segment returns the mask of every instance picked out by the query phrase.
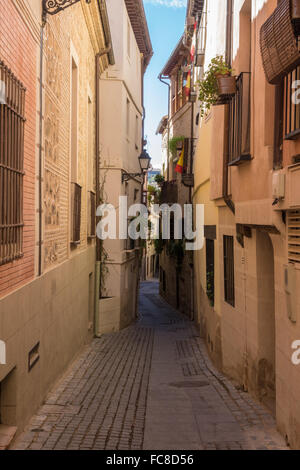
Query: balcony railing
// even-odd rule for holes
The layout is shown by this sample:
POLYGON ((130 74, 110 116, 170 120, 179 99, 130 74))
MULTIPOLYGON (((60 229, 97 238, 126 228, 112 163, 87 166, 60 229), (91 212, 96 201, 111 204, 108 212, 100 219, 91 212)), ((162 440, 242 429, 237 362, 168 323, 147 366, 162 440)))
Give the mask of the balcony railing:
POLYGON ((81 186, 76 183, 71 183, 71 226, 71 244, 79 244, 80 242, 81 215, 81 206, 82 190, 81 186))
POLYGON ((296 93, 298 86, 295 89, 293 84, 300 79, 300 66, 298 66, 284 78, 284 132, 286 140, 292 140, 297 138, 300 134, 300 104, 297 104, 296 99, 297 98, 296 93))
POLYGON ((251 77, 250 73, 241 73, 237 79, 237 92, 231 99, 229 103, 229 147, 228 151, 229 157, 229 165, 231 166, 238 165, 246 161, 251 160, 250 149, 250 77, 251 77))
POLYGON ((88 196, 88 210, 89 216, 88 237, 90 238, 94 238, 96 234, 96 196, 94 192, 93 191, 89 191, 88 196))
POLYGON ((172 99, 172 115, 173 115, 183 107, 189 100, 189 99, 187 95, 186 87, 183 87, 172 99))
POLYGON ((178 202, 178 187, 176 182, 174 181, 164 182, 163 184, 161 192, 160 199, 161 204, 173 204, 178 202))

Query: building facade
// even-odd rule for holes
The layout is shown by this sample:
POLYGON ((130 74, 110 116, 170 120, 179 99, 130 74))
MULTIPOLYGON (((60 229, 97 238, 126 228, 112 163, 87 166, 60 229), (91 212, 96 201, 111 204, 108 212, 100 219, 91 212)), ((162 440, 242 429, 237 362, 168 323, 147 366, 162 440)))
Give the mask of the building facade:
POLYGON ((68 8, 57 11, 45 2, 11 0, 1 4, 0 38, 1 82, 1 188, 0 321, 0 337, 6 348, 6 364, 0 366, 0 426, 18 426, 18 432, 41 403, 51 386, 82 347, 92 338, 94 333, 95 277, 95 230, 96 116, 96 56, 102 72, 114 59, 111 51, 99 57, 110 41, 108 23, 104 2, 93 0, 89 3, 77 2, 68 8), (15 27, 12 40, 11 24, 15 27))
MULTIPOLYGON (((115 53, 115 65, 111 66, 101 75, 100 100, 101 104, 100 123, 101 133, 100 137, 101 147, 101 181, 102 203, 113 205, 117 210, 117 220, 119 216, 119 196, 127 196, 127 207, 142 201, 143 183, 142 176, 130 177, 129 174, 138 174, 140 170, 138 158, 144 148, 143 125, 144 120, 143 99, 143 77, 152 55, 152 48, 142 0, 109 0, 107 4, 113 45, 115 53)), ((141 252, 140 244, 131 239, 121 239, 117 232, 115 240, 105 240, 102 247, 101 290, 98 333, 116 331, 128 325, 137 317, 137 298, 140 272, 141 252)), ((128 215, 127 226, 133 220, 136 214, 128 215)))
POLYGON ((276 416, 278 428, 293 448, 300 448, 299 407, 297 401, 300 369, 292 359, 294 342, 299 338, 299 218, 300 197, 299 192, 299 106, 293 96, 300 61, 297 49, 298 19, 293 8, 294 2, 269 0, 256 2, 249 0, 208 1, 205 8, 206 44, 204 62, 204 72, 214 57, 223 55, 236 78, 236 94, 224 98, 200 119, 199 136, 195 157, 195 185, 193 201, 205 205, 205 249, 195 254, 195 264, 198 320, 212 357, 222 370, 268 407, 276 416), (279 41, 282 46, 287 63, 280 61, 279 41), (269 51, 273 46, 274 56, 269 51))
MULTIPOLYGON (((185 31, 160 74, 159 79, 164 83, 168 84, 169 94, 169 113, 167 117, 163 117, 156 132, 162 136, 162 149, 164 174, 166 179, 161 192, 161 203, 170 205, 180 204, 182 212, 182 227, 184 230, 184 205, 192 203, 192 196, 194 183, 193 170, 194 166, 193 162, 197 132, 197 109, 195 103, 195 93, 193 87, 196 76, 196 71, 193 63, 194 57, 194 39, 196 18, 202 11, 202 2, 189 2, 187 10, 185 31)), ((193 254, 185 249, 185 240, 178 240, 174 238, 174 222, 171 211, 171 240, 164 242, 161 248, 160 259, 160 293, 169 303, 190 318, 194 319, 194 273, 193 254)))

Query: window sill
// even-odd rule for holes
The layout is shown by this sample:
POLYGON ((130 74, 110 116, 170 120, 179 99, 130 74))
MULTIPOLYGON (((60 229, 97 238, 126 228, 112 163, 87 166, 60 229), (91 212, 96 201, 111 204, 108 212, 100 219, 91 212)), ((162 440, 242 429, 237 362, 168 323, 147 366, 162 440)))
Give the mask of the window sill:
POLYGON ((288 134, 286 134, 284 140, 295 140, 299 138, 300 136, 300 129, 298 129, 288 134))
POLYGON ((227 164, 229 165, 227 166, 238 166, 243 164, 244 163, 248 162, 252 160, 252 156, 249 154, 245 154, 243 155, 242 155, 236 159, 227 164))

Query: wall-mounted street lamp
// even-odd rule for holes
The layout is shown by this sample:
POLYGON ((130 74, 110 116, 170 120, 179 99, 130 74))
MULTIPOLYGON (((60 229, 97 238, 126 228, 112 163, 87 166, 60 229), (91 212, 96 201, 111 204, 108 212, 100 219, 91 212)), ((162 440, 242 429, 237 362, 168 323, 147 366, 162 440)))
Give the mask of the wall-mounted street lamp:
POLYGON ((141 172, 137 173, 127 173, 126 171, 122 170, 122 183, 123 183, 131 179, 133 179, 137 177, 144 177, 145 173, 149 170, 150 166, 151 158, 145 149, 144 149, 138 159, 140 164, 141 172))
MULTIPOLYGON (((81 0, 43 0, 43 18, 45 18, 46 14, 53 15, 54 15, 67 8, 79 2, 81 0)), ((87 4, 91 4, 91 0, 85 0, 87 4)))

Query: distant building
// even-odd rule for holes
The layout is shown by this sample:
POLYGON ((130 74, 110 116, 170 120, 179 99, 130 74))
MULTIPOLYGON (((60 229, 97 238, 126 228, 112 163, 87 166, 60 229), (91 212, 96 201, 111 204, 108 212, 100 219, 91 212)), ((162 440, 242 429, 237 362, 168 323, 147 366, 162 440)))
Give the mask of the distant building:
MULTIPOLYGON (((192 87, 192 66, 191 61, 192 41, 195 21, 191 21, 192 17, 201 15, 203 2, 190 2, 187 10, 185 30, 179 41, 160 74, 160 79, 165 82, 169 80, 169 106, 170 114, 162 118, 158 126, 157 133, 162 135, 162 148, 165 182, 162 186, 161 197, 161 202, 171 206, 175 203, 180 205, 183 213, 182 226, 184 226, 184 204, 192 204, 192 192, 194 184, 193 173, 193 158, 195 146, 196 125, 195 116, 194 91, 192 87), (180 170, 177 166, 182 163, 180 170)), ((185 240, 174 240, 174 224, 171 218, 171 239, 162 244, 160 256, 160 293, 169 303, 190 318, 194 318, 194 278, 193 254, 185 250, 185 240)))
MULTIPOLYGON (((100 116, 101 172, 101 190, 104 201, 119 209, 119 195, 128 196, 128 207, 135 203, 141 203, 143 190, 141 177, 125 177, 130 173, 140 173, 139 158, 144 145, 143 138, 143 78, 153 52, 142 0, 109 0, 107 4, 116 64, 111 66, 101 76, 100 104, 101 108, 100 116)), ((116 331, 129 325, 136 317, 138 288, 140 269, 140 243, 129 238, 125 240, 106 240, 103 244, 100 282, 101 286, 101 296, 99 310, 99 322, 98 333, 116 331)))
POLYGON ((147 184, 153 186, 157 186, 155 179, 156 176, 161 175, 161 169, 150 169, 147 173, 147 184))

